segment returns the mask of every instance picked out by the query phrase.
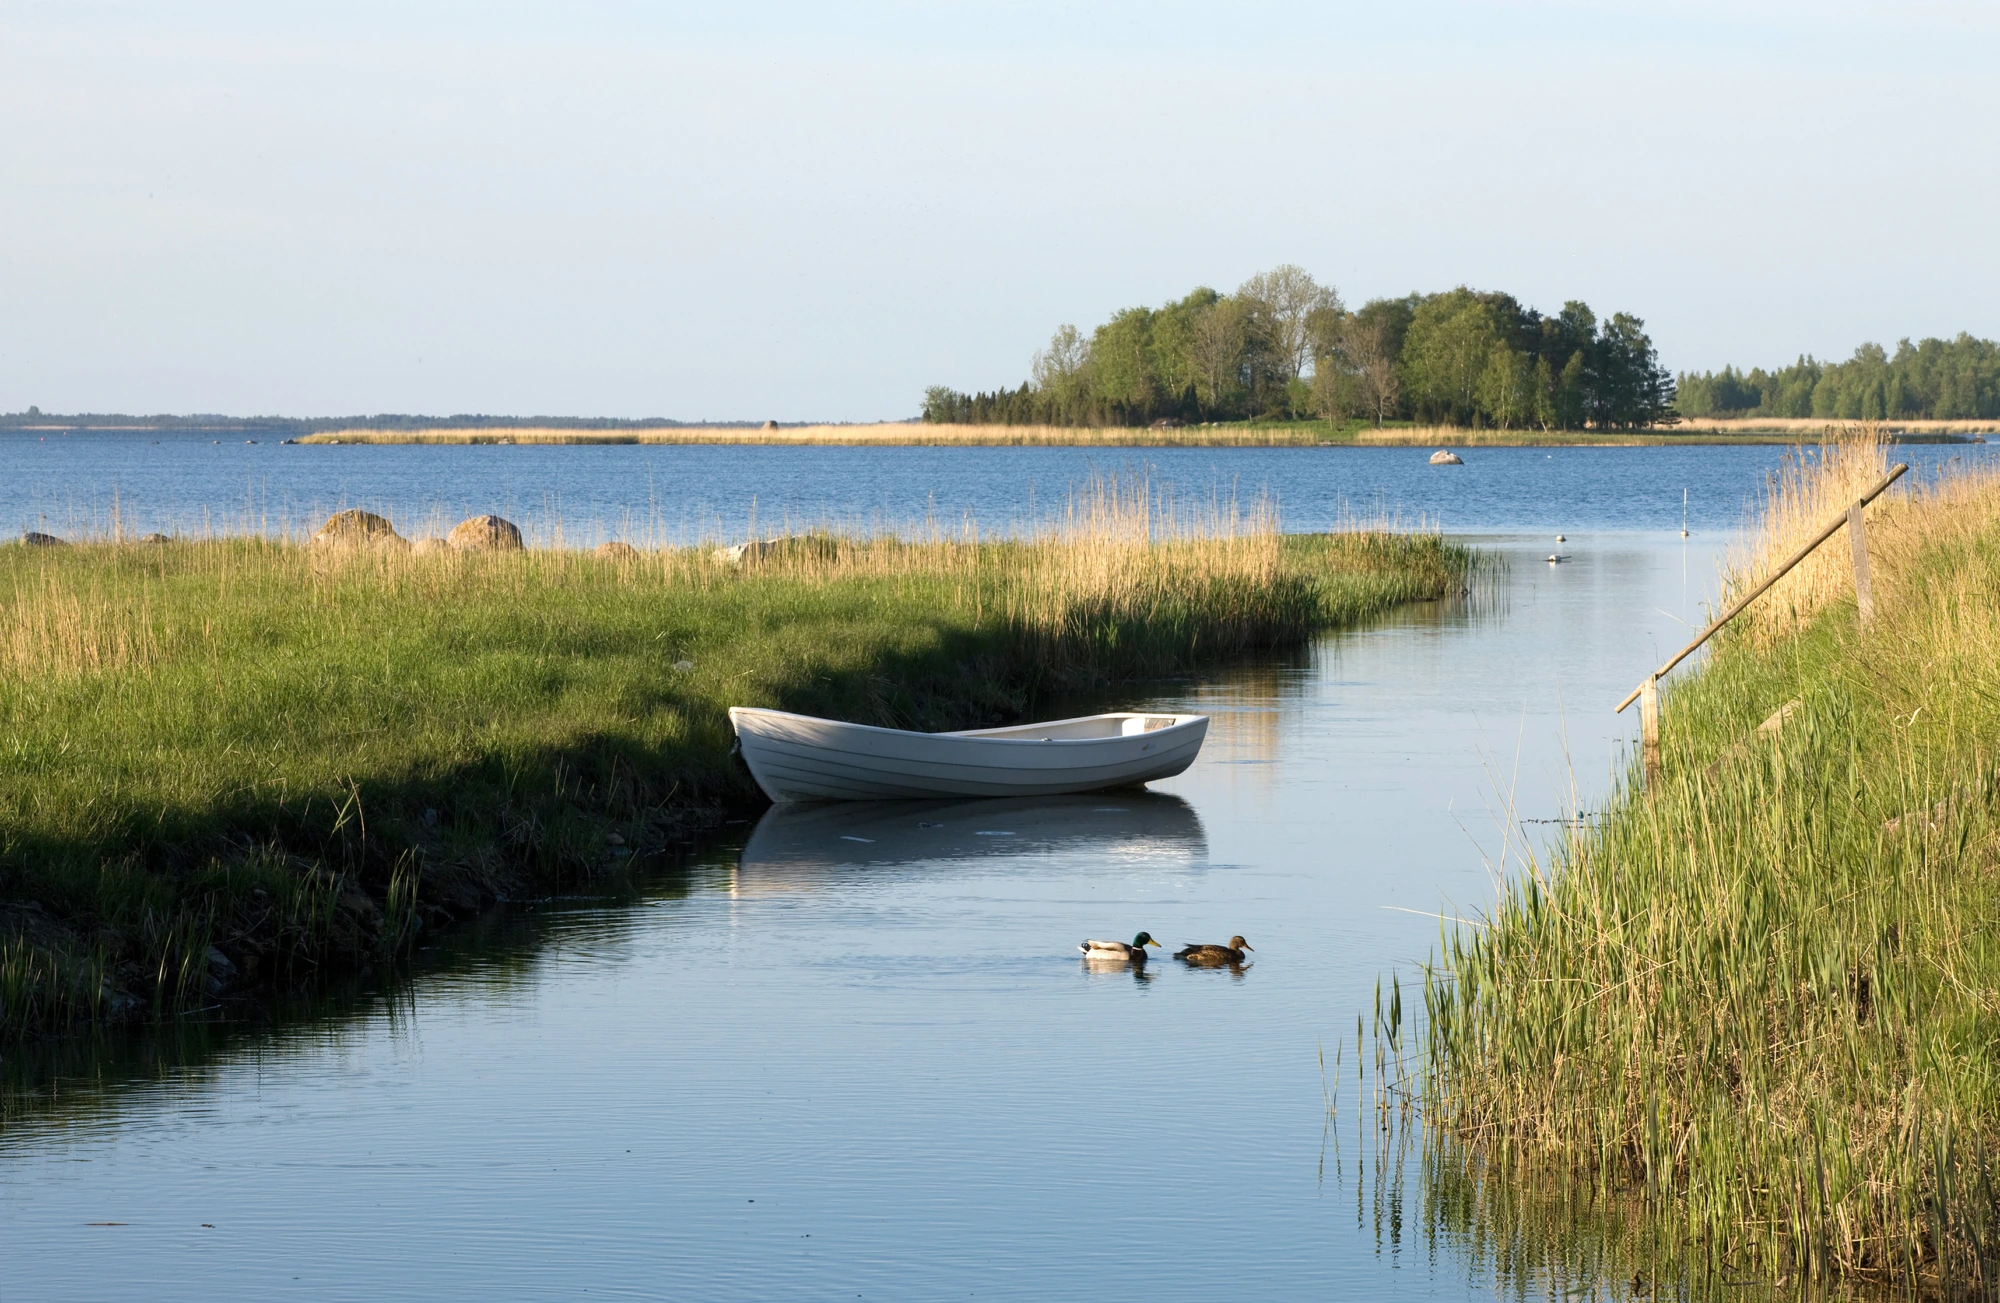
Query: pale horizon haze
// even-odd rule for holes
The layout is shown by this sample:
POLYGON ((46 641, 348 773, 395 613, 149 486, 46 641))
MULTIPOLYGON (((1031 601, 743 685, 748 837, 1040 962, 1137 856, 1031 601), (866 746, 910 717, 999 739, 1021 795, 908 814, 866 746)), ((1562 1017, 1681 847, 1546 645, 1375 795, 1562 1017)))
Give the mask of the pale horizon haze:
POLYGON ((1334 285, 1347 303, 1468 283, 1552 312, 1569 298, 1642 317, 1672 370, 1846 357, 1862 341, 1999 332, 2000 5, 1967 3, 1019 4, 39 3, 0 2, 0 410, 328 415, 386 412, 805 420, 905 419, 928 385, 1016 386, 1049 333, 1292 261, 1334 285))

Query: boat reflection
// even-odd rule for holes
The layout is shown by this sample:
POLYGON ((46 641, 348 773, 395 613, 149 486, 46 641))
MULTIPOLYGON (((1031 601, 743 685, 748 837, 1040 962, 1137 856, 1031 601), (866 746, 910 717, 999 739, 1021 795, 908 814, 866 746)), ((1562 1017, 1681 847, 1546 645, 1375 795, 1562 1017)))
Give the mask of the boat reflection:
POLYGON ((741 854, 738 890, 777 889, 809 883, 824 873, 918 862, 947 862, 1029 855, 1085 854, 1122 861, 1163 858, 1179 863, 1207 859, 1206 835, 1195 809, 1178 797, 1148 791, 1088 795, 961 800, 795 803, 772 806, 752 831, 741 854))

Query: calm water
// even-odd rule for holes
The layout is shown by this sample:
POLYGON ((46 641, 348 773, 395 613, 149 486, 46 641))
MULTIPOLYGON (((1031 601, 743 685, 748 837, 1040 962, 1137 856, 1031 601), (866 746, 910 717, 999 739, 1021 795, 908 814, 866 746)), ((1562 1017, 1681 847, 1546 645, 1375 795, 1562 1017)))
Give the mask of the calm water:
MULTIPOLYGON (((1636 722, 1609 709, 1700 617, 1725 537, 1715 533, 1776 459, 1767 449, 1476 455, 1454 481, 1381 452, 1153 456, 1177 475, 1269 479, 1295 508, 1409 486, 1399 504, 1456 521, 1533 518, 1533 529, 1470 536, 1509 562, 1495 595, 1322 640, 1308 653, 1143 699, 1216 718, 1200 762, 1150 796, 772 812, 682 865, 643 866, 627 889, 511 910, 425 954, 409 981, 264 1030, 209 1031, 198 1052, 159 1041, 15 1062, 0 1149, 0 1300, 288 1298, 1137 1298, 1193 1288, 1279 1298, 1565 1296, 1559 1282, 1495 1280, 1488 1256, 1426 1223, 1412 1167, 1379 1167, 1349 1085, 1329 1131, 1318 1052, 1350 1041, 1380 977, 1414 973, 1446 915, 1486 903, 1509 827, 1539 841, 1573 805, 1600 802, 1636 722), (1077 940, 1143 929, 1172 942, 1246 934, 1257 951, 1244 971, 1089 971, 1073 952, 1077 940), (1680 482, 1708 486, 1694 539, 1678 539, 1680 482), (1628 529, 1603 531, 1572 523, 1611 517, 1604 493, 1623 493, 1628 529), (1566 564, 1547 565, 1554 521, 1570 533, 1566 564)), ((979 499, 936 453, 928 490, 914 454, 699 450, 713 503, 781 465, 802 508, 846 477, 875 475, 860 505, 979 499)), ((1017 505, 1023 466, 1049 484, 1090 458, 996 450, 963 463, 1017 505)), ((48 475, 42 493, 97 491, 72 469, 67 489, 48 475)), ((275 466, 305 449, 249 449, 275 466)))
MULTIPOLYGON (((1431 468, 1427 449, 1174 449, 655 447, 624 445, 574 447, 286 446, 270 438, 219 443, 202 436, 105 433, 50 435, 0 434, 0 532, 39 530, 74 537, 119 526, 132 533, 255 529, 277 533, 315 528, 334 510, 358 505, 388 515, 407 536, 442 532, 467 515, 495 512, 519 523, 534 541, 590 545, 615 536, 641 545, 741 536, 823 523, 862 529, 914 530, 930 519, 951 530, 972 519, 988 534, 1046 513, 1091 476, 1141 472, 1185 502, 1274 500, 1288 529, 1321 530, 1352 516, 1388 513, 1458 532, 1484 530, 1679 530, 1685 490, 1691 525, 1702 532, 1736 527, 1782 450, 1769 447, 1471 449, 1462 468, 1431 468)), ((2000 450, 1990 445, 1910 446, 1899 453, 1921 472, 1955 458, 1984 458, 2000 450)))

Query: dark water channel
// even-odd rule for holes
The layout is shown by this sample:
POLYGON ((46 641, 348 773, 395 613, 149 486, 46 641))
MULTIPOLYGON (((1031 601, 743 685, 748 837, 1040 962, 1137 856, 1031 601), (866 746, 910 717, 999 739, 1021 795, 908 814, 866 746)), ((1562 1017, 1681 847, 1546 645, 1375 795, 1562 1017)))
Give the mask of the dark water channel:
MULTIPOLYGON (((214 1028, 11 1057, 0 1147, 0 1299, 861 1298, 1138 1298, 1193 1289, 1275 1298, 1599 1296, 1576 1282, 1498 1267, 1492 1250, 1427 1217, 1415 1164, 1385 1166, 1349 1085, 1330 1128, 1319 1055, 1346 1046, 1391 971, 1412 980, 1447 915, 1489 902, 1508 829, 1539 844, 1570 811, 1602 802, 1637 722, 1610 707, 1703 617, 1724 535, 1679 539, 1677 483, 1671 519, 1624 532, 1572 527, 1560 566, 1546 525, 1467 537, 1505 563, 1481 599, 1417 608, 1301 653, 1146 697, 1150 707, 1207 711, 1215 722, 1198 765, 1148 794, 1031 802, 774 811, 682 864, 644 866, 600 895, 512 908, 424 953, 406 981, 337 996, 264 1027, 214 1028), (1243 970, 1092 971, 1074 945, 1145 928, 1168 942, 1247 936, 1256 952, 1243 970)), ((1738 503, 1776 452, 1734 477, 1738 503)))

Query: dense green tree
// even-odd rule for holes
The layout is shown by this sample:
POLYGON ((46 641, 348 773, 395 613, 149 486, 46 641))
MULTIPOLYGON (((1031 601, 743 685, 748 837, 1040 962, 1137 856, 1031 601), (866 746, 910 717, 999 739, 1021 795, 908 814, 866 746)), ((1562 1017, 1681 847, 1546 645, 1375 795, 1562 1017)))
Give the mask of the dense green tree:
POLYGON ((1403 346, 1402 363, 1406 390, 1417 418, 1442 424, 1473 425, 1481 415, 1480 388, 1493 352, 1509 347, 1495 307, 1463 286, 1455 290, 1426 298, 1416 308, 1403 346))

